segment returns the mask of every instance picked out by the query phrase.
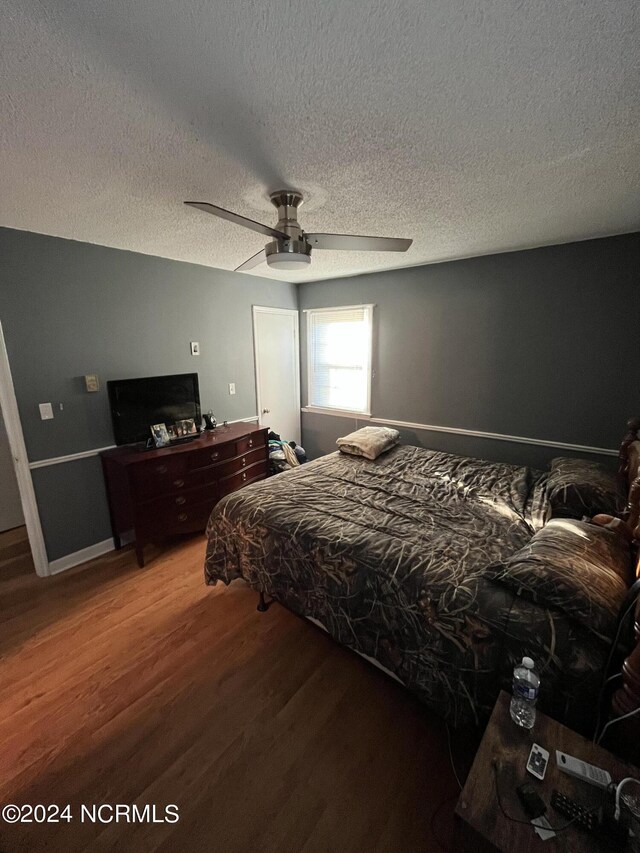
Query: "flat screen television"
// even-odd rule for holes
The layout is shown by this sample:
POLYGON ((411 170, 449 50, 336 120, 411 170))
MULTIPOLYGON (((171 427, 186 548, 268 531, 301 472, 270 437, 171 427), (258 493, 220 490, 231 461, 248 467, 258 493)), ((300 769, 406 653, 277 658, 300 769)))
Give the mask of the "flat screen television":
POLYGON ((199 433, 201 420, 198 373, 183 374, 108 381, 107 386, 115 441, 117 445, 130 444, 147 440, 151 437, 150 426, 156 424, 163 423, 168 426, 179 420, 193 418, 199 433))

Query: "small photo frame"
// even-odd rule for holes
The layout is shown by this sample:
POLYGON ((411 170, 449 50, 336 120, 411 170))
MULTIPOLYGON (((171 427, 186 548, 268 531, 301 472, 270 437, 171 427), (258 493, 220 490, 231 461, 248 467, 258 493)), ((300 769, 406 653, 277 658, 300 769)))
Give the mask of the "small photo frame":
POLYGON ((156 447, 163 447, 169 444, 170 438, 167 428, 164 423, 153 425, 150 428, 153 439, 156 447))
POLYGON ((175 421, 175 428, 177 437, 182 437, 190 435, 197 434, 197 430, 194 418, 192 418, 175 421))
POLYGON ((175 440, 178 436, 176 432, 176 430, 175 425, 169 425, 167 426, 167 430, 169 437, 170 441, 171 441, 175 440))

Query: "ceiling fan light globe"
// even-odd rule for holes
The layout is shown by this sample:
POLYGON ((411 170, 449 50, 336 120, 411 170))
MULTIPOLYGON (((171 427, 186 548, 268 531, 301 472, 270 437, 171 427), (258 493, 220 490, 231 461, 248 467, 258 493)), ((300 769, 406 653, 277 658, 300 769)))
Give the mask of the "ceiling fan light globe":
POLYGON ((274 252, 266 256, 267 264, 273 268, 285 271, 292 271, 304 269, 310 264, 311 258, 309 254, 294 252, 274 252))

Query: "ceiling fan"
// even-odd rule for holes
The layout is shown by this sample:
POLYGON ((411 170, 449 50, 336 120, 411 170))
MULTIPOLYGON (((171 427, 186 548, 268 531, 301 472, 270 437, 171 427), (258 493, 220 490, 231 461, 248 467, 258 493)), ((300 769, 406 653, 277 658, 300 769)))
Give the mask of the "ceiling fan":
POLYGON ((365 251, 406 251, 413 244, 411 239, 319 233, 305 233, 298 223, 297 210, 304 200, 301 192, 290 190, 281 190, 270 194, 270 200, 278 210, 278 221, 275 228, 268 226, 207 202, 186 201, 185 204, 273 238, 264 248, 237 267, 235 271, 249 271, 265 261, 271 267, 281 270, 293 270, 304 269, 310 264, 312 249, 323 249, 365 251))

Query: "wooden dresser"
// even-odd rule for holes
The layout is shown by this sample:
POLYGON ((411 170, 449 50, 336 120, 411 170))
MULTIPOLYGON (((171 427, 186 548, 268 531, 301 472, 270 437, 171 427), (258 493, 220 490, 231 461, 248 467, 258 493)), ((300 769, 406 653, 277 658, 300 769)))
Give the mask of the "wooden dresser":
POLYGON ((143 546, 171 534, 204 530, 213 506, 224 496, 247 484, 266 478, 268 469, 267 429, 244 423, 237 423, 207 432, 190 442, 176 446, 145 451, 133 446, 120 447, 101 453, 115 547, 121 548, 125 537, 130 541, 133 535, 139 567, 144 565, 143 546))

